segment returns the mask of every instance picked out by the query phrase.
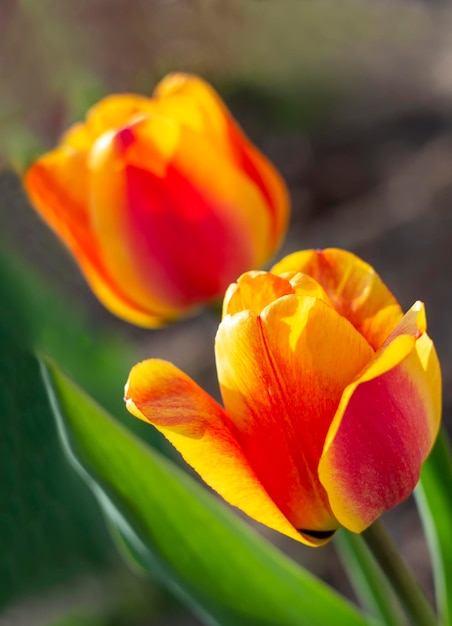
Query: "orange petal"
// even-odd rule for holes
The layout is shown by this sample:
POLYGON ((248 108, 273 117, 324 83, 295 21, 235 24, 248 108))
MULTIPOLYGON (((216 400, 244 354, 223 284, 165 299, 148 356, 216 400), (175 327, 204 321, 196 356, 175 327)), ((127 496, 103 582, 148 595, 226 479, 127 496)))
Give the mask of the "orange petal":
POLYGON ((227 123, 230 113, 219 96, 211 86, 199 77, 193 75, 181 73, 171 73, 162 79, 155 89, 152 100, 152 109, 153 113, 170 119, 179 125, 184 126, 200 134, 210 137, 212 141, 216 143, 219 151, 230 151, 230 146, 227 135, 227 123))
POLYGON ((416 349, 419 360, 425 375, 425 380, 432 403, 432 409, 429 415, 431 417, 430 422, 431 435, 434 441, 439 430, 440 426, 442 411, 442 382, 440 365, 436 351, 433 342, 426 333, 416 340, 416 349))
POLYGON ((78 246, 84 248, 87 252, 93 249, 93 239, 90 226, 90 218, 87 206, 88 184, 88 173, 85 153, 66 147, 59 147, 40 158, 26 173, 24 177, 24 186, 32 201, 41 215, 71 249, 78 246))
POLYGON ((440 411, 440 374, 438 361, 430 339, 425 334, 425 315, 422 303, 416 303, 404 317, 385 344, 356 380, 345 389, 325 443, 325 447, 319 466, 320 479, 328 494, 332 510, 341 524, 355 532, 361 532, 383 513, 408 497, 418 481, 421 466, 432 446, 439 427, 440 411))
POLYGON ((287 229, 290 213, 290 200, 288 191, 285 183, 278 171, 272 164, 246 137, 242 131, 231 119, 229 125, 229 139, 234 149, 237 167, 247 175, 256 185, 260 190, 267 203, 271 222, 269 247, 270 253, 274 254, 281 243, 287 229))
POLYGON ((95 138, 90 132, 85 123, 76 123, 68 129, 61 139, 61 145, 67 148, 70 148, 79 152, 87 153, 89 150, 95 138))
MULTIPOLYGON (((136 228, 134 223, 136 210, 152 213, 155 208, 154 203, 131 180, 131 174, 139 168, 129 167, 128 156, 130 149, 132 162, 142 148, 136 145, 140 136, 138 129, 150 124, 160 131, 162 126, 167 130, 169 138, 161 141, 157 140, 149 146, 149 153, 155 156, 155 167, 159 175, 166 166, 165 158, 174 141, 171 136, 174 126, 166 120, 153 118, 116 133, 106 133, 94 144, 90 156, 90 194, 93 229, 102 259, 110 274, 114 276, 118 285, 124 285, 143 309, 160 318, 172 319, 179 311, 179 302, 172 302, 173 296, 171 290, 174 286, 166 277, 164 264, 149 265, 143 263, 140 251, 143 247, 147 254, 152 251, 153 241, 160 237, 157 226, 151 229, 136 228)), ((164 136, 163 132, 157 132, 158 138, 164 136)), ((156 208, 161 211, 167 206, 156 208)))
POLYGON ((196 188, 200 190, 225 228, 228 235, 227 248, 224 253, 230 265, 234 263, 235 273, 231 272, 223 290, 245 270, 251 268, 259 268, 275 250, 272 212, 260 187, 224 153, 219 151, 217 145, 208 137, 196 135, 189 129, 182 129, 179 150, 173 161, 174 168, 196 188))
POLYGON ((226 292, 223 304, 223 317, 245 310, 252 311, 258 315, 269 304, 281 296, 295 293, 294 289, 289 280, 263 271, 254 271, 246 273, 239 277, 236 283, 231 284, 226 292))
POLYGON ((268 228, 266 209, 258 190, 229 163, 222 160, 213 147, 200 138, 196 140, 198 150, 194 151, 182 131, 180 141, 167 136, 178 132, 177 128, 165 119, 151 117, 117 133, 104 134, 95 144, 91 153, 91 206, 98 244, 107 267, 117 277, 118 283, 127 285, 141 306, 171 316, 172 309, 183 310, 222 294, 229 283, 248 266, 253 265, 257 257, 267 254, 268 228), (151 171, 140 166, 138 156, 148 151, 153 156, 144 165, 155 164, 151 171), (177 150, 170 163, 166 162, 177 144, 177 150), (214 191, 210 182, 214 176, 217 180, 214 191), (202 171, 196 170, 196 163, 202 171))
POLYGON ((289 216, 289 197, 285 183, 275 168, 255 146, 251 143, 235 121, 219 96, 207 83, 198 77, 186 74, 177 73, 168 75, 159 84, 154 93, 156 99, 152 101, 155 112, 171 118, 207 138, 223 156, 226 160, 234 162, 236 168, 240 171, 258 187, 268 207, 271 222, 269 246, 270 254, 275 252, 286 230, 289 216))
POLYGON ((221 151, 229 152, 229 158, 234 158, 228 135, 228 121, 231 116, 221 99, 210 85, 197 76, 180 73, 172 73, 163 78, 156 87, 152 99, 136 94, 113 94, 102 99, 88 111, 85 123, 73 125, 63 137, 63 143, 81 149, 88 149, 103 133, 118 130, 148 116, 157 116, 173 122, 177 126, 185 126, 201 134, 211 137, 221 151))
POLYGON ((258 315, 268 305, 281 296, 295 294, 299 296, 311 296, 330 303, 328 298, 322 287, 313 279, 304 274, 294 272, 278 275, 262 271, 251 271, 240 276, 236 283, 231 284, 226 292, 223 303, 223 317, 245 310, 253 311, 258 315))
POLYGON ((336 310, 351 322, 359 332, 363 334, 374 349, 378 349, 402 318, 403 313, 397 301, 372 267, 351 253, 343 250, 335 249, 321 250, 310 250, 297 252, 287 256, 274 266, 271 271, 277 274, 284 272, 293 271, 305 273, 314 278, 324 288, 336 310))
POLYGON ((86 123, 75 125, 66 132, 62 139, 62 143, 81 149, 89 149, 95 141, 104 133, 120 129, 124 126, 128 125, 146 115, 150 112, 150 99, 140 95, 134 94, 113 94, 102 99, 98 103, 91 107, 86 116, 86 123))
POLYGON ((160 325, 160 319, 155 318, 149 311, 142 308, 125 293, 108 272, 104 264, 92 226, 89 210, 89 175, 85 154, 68 147, 60 147, 39 159, 25 174, 24 185, 35 207, 46 221, 55 231, 73 253, 93 291, 106 307, 120 317, 139 325, 148 326, 160 325))
POLYGON ((275 505, 257 478, 234 435, 229 421, 220 405, 216 402, 191 379, 172 364, 161 360, 154 359, 139 363, 131 371, 125 391, 127 409, 135 416, 154 425, 179 451, 187 463, 197 471, 206 483, 216 491, 227 501, 258 521, 299 541, 310 542, 301 537, 275 505))
POLYGON ((280 298, 265 308, 260 317, 249 311, 226 316, 220 325, 216 341, 216 357, 219 381, 226 411, 237 427, 237 436, 252 467, 272 498, 295 527, 311 533, 327 533, 337 528, 338 524, 331 512, 326 494, 318 479, 317 468, 327 431, 333 418, 343 390, 373 356, 373 351, 360 334, 329 305, 315 298, 289 295, 280 298))

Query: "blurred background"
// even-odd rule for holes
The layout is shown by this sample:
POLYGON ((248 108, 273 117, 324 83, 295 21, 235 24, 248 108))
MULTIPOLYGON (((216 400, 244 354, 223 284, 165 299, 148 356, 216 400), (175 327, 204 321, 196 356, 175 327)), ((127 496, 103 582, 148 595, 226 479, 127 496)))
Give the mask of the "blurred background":
MULTIPOLYGON (((123 563, 111 541, 97 503, 63 456, 29 344, 50 353, 67 372, 126 425, 169 455, 175 455, 149 428, 130 417, 123 408, 122 389, 131 366, 139 359, 156 355, 173 361, 214 394, 218 394, 213 355, 217 319, 209 311, 158 332, 138 329, 112 317, 95 299, 68 253, 35 214, 22 192, 20 174, 33 158, 55 145, 61 133, 103 95, 113 92, 151 93, 156 82, 170 70, 196 71, 215 85, 248 135, 281 171, 291 190, 293 210, 290 232, 280 255, 302 248, 336 246, 350 249, 374 265, 406 310, 417 298, 426 302, 430 334, 436 342, 444 374, 445 426, 451 427, 452 387, 452 81, 452 11, 447 0, 227 0, 39 0, 0 0, 0 388, 0 624, 6 626, 192 626, 200 623, 153 580, 146 579, 123 563)), ((428 594, 432 593, 427 550, 411 500, 386 516, 389 527, 428 594)), ((351 595, 332 545, 315 551, 258 528, 272 541, 340 591, 351 595)))

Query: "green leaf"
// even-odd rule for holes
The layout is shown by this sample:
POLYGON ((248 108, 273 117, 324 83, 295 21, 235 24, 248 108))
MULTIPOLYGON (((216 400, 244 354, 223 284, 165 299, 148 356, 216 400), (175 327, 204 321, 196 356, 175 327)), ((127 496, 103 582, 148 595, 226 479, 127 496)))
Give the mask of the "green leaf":
POLYGON ((113 412, 122 408, 122 401, 120 395, 114 393, 121 385, 133 362, 132 352, 125 340, 96 328, 90 326, 75 301, 71 302, 67 296, 50 287, 48 281, 34 268, 29 266, 12 251, 5 253, 6 244, 0 239, 1 248, 0 259, 0 275, 2 282, 0 289, 2 296, 0 303, 0 323, 8 325, 10 334, 17 343, 32 351, 42 351, 49 355, 64 367, 66 371, 95 397, 100 402, 113 412))
POLYGON ((61 448, 37 361, 30 348, 32 334, 28 322, 29 313, 24 305, 19 282, 14 280, 8 262, 0 257, 0 479, 0 614, 4 607, 30 593, 40 593, 52 586, 68 584, 71 579, 93 572, 110 571, 121 566, 109 537, 105 535, 103 521, 95 501, 71 470, 61 448))
POLYGON ((386 626, 400 626, 404 623, 403 614, 392 590, 361 535, 354 534, 343 529, 337 533, 334 541, 344 567, 357 596, 366 609, 386 626))
POLYGON ((141 565, 167 585, 209 623, 224 626, 320 626, 333 623, 337 626, 363 626, 369 623, 361 613, 323 583, 296 565, 261 538, 183 471, 138 440, 102 410, 51 363, 43 360, 42 371, 66 451, 80 472, 99 498, 110 520, 141 565))
POLYGON ((444 432, 441 431, 430 455, 423 467, 420 481, 415 491, 415 498, 426 534, 433 563, 435 587, 439 614, 442 626, 452 626, 452 457, 449 443, 444 432))
POLYGON ((46 626, 108 626, 107 620, 102 617, 87 615, 81 613, 77 613, 66 616, 61 617, 51 622, 46 626))

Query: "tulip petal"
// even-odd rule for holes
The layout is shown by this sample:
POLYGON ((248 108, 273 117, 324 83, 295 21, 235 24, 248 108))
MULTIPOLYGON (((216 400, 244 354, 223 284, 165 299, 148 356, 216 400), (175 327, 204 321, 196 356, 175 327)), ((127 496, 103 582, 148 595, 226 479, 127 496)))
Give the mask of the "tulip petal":
POLYGON ((45 220, 57 233, 74 255, 93 291, 108 309, 117 315, 138 325, 153 326, 162 324, 160 318, 152 315, 148 309, 142 307, 128 295, 130 290, 126 294, 112 277, 105 266, 92 225, 86 201, 88 195, 89 179, 85 154, 66 146, 61 146, 38 160, 27 172, 24 178, 24 185, 34 205, 45 220))
POLYGON ((289 280, 263 271, 252 271, 242 275, 236 282, 230 285, 225 295, 223 303, 223 317, 237 313, 244 310, 253 311, 258 315, 265 307, 276 299, 285 295, 295 294, 295 291, 289 280))
POLYGON ((52 228, 56 231, 71 250, 78 245, 89 253, 94 248, 92 235, 90 227, 90 218, 86 208, 85 198, 88 190, 88 174, 85 155, 71 148, 62 146, 41 157, 26 173, 24 179, 24 185, 31 199, 38 209, 41 215, 52 228))
POLYGON ((416 349, 419 360, 425 374, 425 382, 428 388, 432 403, 432 410, 430 414, 431 418, 430 422, 432 438, 435 439, 440 427, 442 411, 442 382, 440 365, 436 351, 433 342, 427 334, 423 334, 416 342, 416 349))
MULTIPOLYGON (((209 138, 198 136, 189 129, 182 129, 180 146, 173 162, 174 168, 202 194, 228 232, 229 248, 223 252, 230 268, 227 284, 233 281, 243 272, 243 268, 251 268, 260 267, 275 248, 272 213, 262 190, 250 177, 223 153, 219 151, 216 145, 209 138), (196 144, 196 151, 191 147, 196 144)), ((283 231, 278 231, 278 237, 282 237, 283 231)), ((226 276, 225 269, 222 277, 226 276)))
POLYGON ((209 137, 213 145, 229 160, 234 160, 238 170, 243 172, 254 182, 261 192, 268 206, 272 224, 270 229, 271 249, 275 249, 286 230, 289 216, 289 200, 286 186, 275 168, 249 140, 234 120, 227 108, 210 85, 198 77, 186 74, 177 73, 166 76, 159 84, 153 94, 158 98, 152 102, 156 112, 178 121, 194 131, 209 137))
POLYGON ((268 305, 281 296, 294 294, 313 297, 324 301, 330 304, 329 300, 323 289, 315 280, 304 274, 298 273, 287 273, 279 276, 263 271, 252 271, 244 274, 234 283, 230 285, 224 297, 222 318, 244 310, 254 311, 257 315, 268 305))
POLYGON ((269 250, 275 250, 279 246, 288 226, 290 201, 286 185, 276 169, 253 144, 249 141, 235 122, 230 118, 229 123, 229 135, 232 146, 233 145, 238 169, 244 172, 253 181, 260 190, 268 205, 271 221, 269 250))
POLYGON ((417 483, 421 466, 432 446, 439 427, 440 413, 440 388, 441 382, 439 365, 432 342, 425 333, 425 316, 423 304, 418 302, 409 311, 382 347, 356 380, 345 389, 325 443, 325 447, 319 466, 320 479, 328 494, 332 510, 341 524, 353 532, 361 532, 383 513, 408 497, 417 483))
POLYGON ((137 119, 141 118, 150 112, 150 99, 136 94, 115 94, 106 97, 90 108, 86 116, 86 122, 81 124, 76 124, 65 133, 62 139, 63 144, 79 150, 89 151, 95 140, 105 133, 120 129, 124 126, 132 124, 137 119))
POLYGON ((338 405, 343 390, 373 356, 373 351, 362 336, 328 304, 315 298, 290 295, 280 298, 265 308, 260 317, 249 311, 226 316, 220 325, 216 340, 216 356, 218 375, 226 412, 237 426, 237 436, 250 463, 271 497, 296 528, 315 533, 333 531, 338 525, 331 511, 326 494, 318 479, 317 468, 325 437, 338 405))
POLYGON ((61 145, 63 146, 86 154, 89 151, 93 141, 91 134, 85 123, 76 123, 68 129, 61 139, 61 145))
POLYGON ((171 317, 174 309, 189 309, 194 304, 219 296, 227 285, 246 267, 256 265, 268 254, 269 224, 267 208, 258 189, 240 172, 203 138, 186 136, 187 131, 180 130, 164 118, 151 117, 117 133, 104 134, 93 147, 90 160, 93 227, 106 265, 120 284, 126 284, 142 307, 171 317), (137 166, 137 155, 147 151, 155 156, 149 162, 154 161, 153 171, 137 166), (177 143, 176 152, 167 164, 177 143))
POLYGON ((301 536, 292 526, 270 498, 256 476, 235 437, 229 420, 221 406, 184 373, 169 362, 153 359, 138 364, 132 369, 125 390, 126 407, 136 417, 152 424, 175 446, 187 463, 197 471, 206 483, 221 495, 226 501, 240 509, 256 520, 294 539, 313 545, 311 541, 301 536))
POLYGON ((171 73, 162 79, 154 90, 152 102, 152 109, 155 114, 163 116, 198 133, 207 135, 219 146, 220 151, 231 150, 227 137, 227 121, 230 116, 229 112, 219 96, 209 84, 197 76, 181 73, 171 73))
POLYGON ((364 335, 372 347, 377 350, 403 317, 403 313, 397 301, 372 267, 350 252, 337 249, 328 249, 324 250, 310 250, 297 252, 287 256, 270 270, 277 274, 289 271, 295 271, 305 273, 314 278, 324 288, 336 310, 350 321, 360 333, 364 335))
MULTIPOLYGON (((90 170, 90 187, 92 226, 103 261, 109 272, 114 276, 118 285, 125 285, 141 308, 155 316, 168 320, 180 312, 180 302, 175 301, 175 306, 171 306, 171 300, 177 297, 170 290, 176 286, 166 279, 166 268, 164 263, 157 263, 153 266, 143 262, 139 249, 144 248, 151 254, 154 241, 158 241, 163 235, 158 228, 159 224, 152 224, 149 231, 134 224, 137 211, 146 211, 152 214, 153 209, 165 212, 169 207, 142 195, 147 192, 129 180, 137 168, 128 165, 128 155, 130 151, 132 162, 140 151, 140 146, 136 145, 140 124, 135 124, 116 133, 105 133, 94 145, 91 151, 89 164, 90 170)), ((160 176, 166 166, 165 158, 175 142, 174 135, 178 131, 172 123, 161 118, 152 118, 146 121, 146 125, 151 125, 159 138, 148 147, 149 151, 154 156, 156 173, 160 176), (168 139, 159 141, 165 134, 164 130, 168 139)), ((175 245, 174 237, 171 244, 175 245)))

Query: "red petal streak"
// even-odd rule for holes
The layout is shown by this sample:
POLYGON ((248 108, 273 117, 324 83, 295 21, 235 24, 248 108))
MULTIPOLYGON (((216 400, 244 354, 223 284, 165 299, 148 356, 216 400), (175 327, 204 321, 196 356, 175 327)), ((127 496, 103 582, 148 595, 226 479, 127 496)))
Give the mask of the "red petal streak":
POLYGON ((245 236, 233 219, 237 207, 231 207, 231 219, 227 224, 219 216, 215 205, 220 206, 221 199, 212 198, 195 187, 174 168, 169 167, 164 178, 136 167, 128 166, 126 171, 128 194, 128 220, 134 254, 141 260, 138 264, 146 273, 146 279, 152 281, 157 287, 161 283, 165 299, 175 306, 187 306, 221 295, 226 287, 246 266, 249 253, 245 236))

